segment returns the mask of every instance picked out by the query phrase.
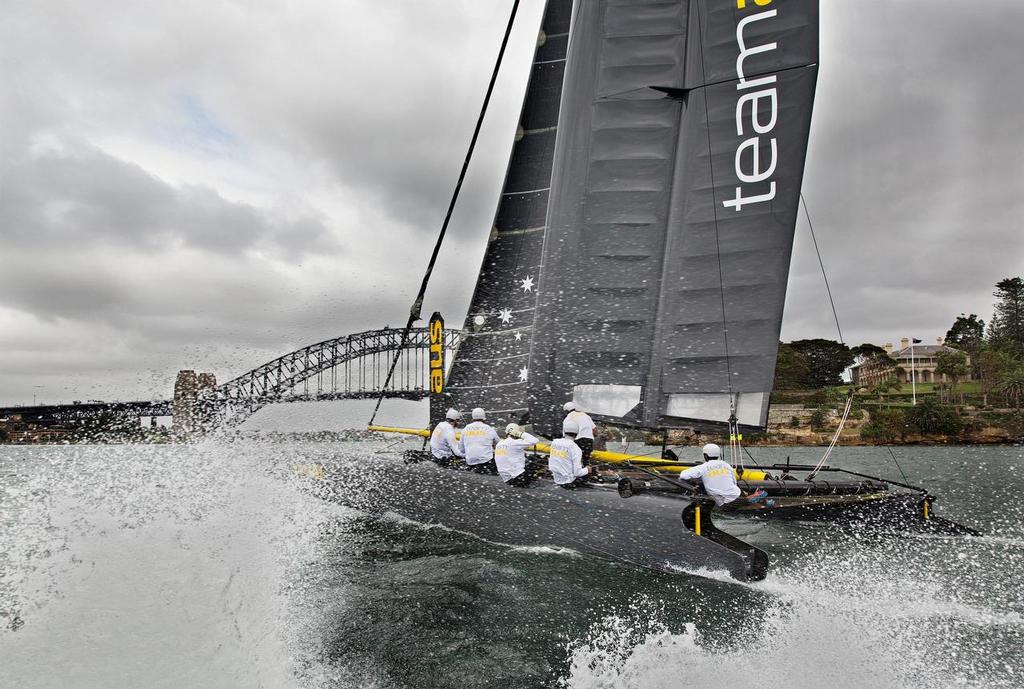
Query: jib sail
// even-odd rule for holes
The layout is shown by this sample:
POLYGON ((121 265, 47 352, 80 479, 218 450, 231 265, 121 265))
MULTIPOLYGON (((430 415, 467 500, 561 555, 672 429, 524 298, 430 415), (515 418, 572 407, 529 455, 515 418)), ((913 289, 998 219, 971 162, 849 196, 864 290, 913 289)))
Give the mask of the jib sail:
POLYGON ((523 419, 527 411, 527 374, 541 257, 550 193, 550 183, 572 10, 572 0, 549 0, 544 12, 531 75, 503 189, 483 263, 464 326, 462 340, 449 372, 446 390, 450 404, 463 410, 478 406, 486 408, 492 423, 523 419))
POLYGON ((594 0, 578 7, 567 63, 542 259, 543 266, 528 374, 532 420, 540 433, 556 433, 564 400, 574 399, 582 409, 613 420, 653 428, 725 423, 734 412, 743 426, 764 426, 773 378, 817 69, 817 0, 648 1, 594 0))

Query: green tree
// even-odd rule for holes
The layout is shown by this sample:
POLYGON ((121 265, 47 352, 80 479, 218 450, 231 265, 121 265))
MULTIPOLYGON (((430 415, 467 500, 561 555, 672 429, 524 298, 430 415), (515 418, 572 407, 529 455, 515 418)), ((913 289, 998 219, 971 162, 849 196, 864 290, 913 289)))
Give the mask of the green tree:
POLYGON ((967 355, 959 351, 939 351, 937 355, 936 374, 945 374, 950 380, 949 388, 951 393, 955 390, 956 385, 962 377, 966 376, 971 372, 967 362, 967 355))
POLYGON ((996 387, 996 391, 1004 396, 1008 404, 1019 410, 1024 399, 1024 367, 1019 367, 1005 372, 996 387))
POLYGON ((966 315, 961 312, 945 335, 945 344, 965 352, 972 357, 979 351, 984 341, 985 322, 975 314, 966 315))
POLYGON ((910 428, 924 435, 940 434, 945 435, 958 435, 964 428, 963 420, 955 409, 941 404, 932 399, 926 399, 905 411, 905 421, 910 428))
POLYGON ((856 360, 863 361, 869 360, 879 355, 885 355, 886 353, 885 349, 876 345, 869 343, 864 343, 849 350, 856 360))
POLYGON ((993 349, 1007 353, 1018 361, 1024 360, 1024 279, 1017 277, 1004 279, 996 284, 996 290, 993 294, 996 298, 993 317, 990 323, 989 342, 993 349))
POLYGON ((872 386, 869 391, 872 395, 877 395, 879 402, 883 402, 883 396, 889 392, 894 390, 897 391, 901 390, 901 385, 895 377, 891 377, 881 381, 872 386))
POLYGON ((854 356, 847 345, 830 340, 818 339, 799 340, 790 343, 793 349, 806 357, 810 368, 808 383, 813 387, 825 387, 840 384, 843 371, 854 362, 854 356))
POLYGON ((788 344, 780 344, 776 366, 774 388, 780 390, 796 390, 812 387, 810 383, 810 362, 807 357, 788 344))
POLYGON ((977 364, 981 390, 983 397, 983 405, 988 406, 988 396, 993 393, 1006 373, 1015 367, 1015 361, 1007 353, 985 348, 979 353, 977 364))
POLYGON ((822 409, 816 409, 811 415, 809 419, 809 425, 812 430, 822 430, 825 426, 825 415, 822 409))

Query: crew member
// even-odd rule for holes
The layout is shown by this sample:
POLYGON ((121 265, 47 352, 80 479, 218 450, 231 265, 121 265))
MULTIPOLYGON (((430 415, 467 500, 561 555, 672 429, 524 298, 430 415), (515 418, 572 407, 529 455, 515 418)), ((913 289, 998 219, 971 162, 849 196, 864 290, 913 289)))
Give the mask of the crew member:
POLYGON ((463 456, 463 452, 456 439, 456 434, 455 430, 461 418, 461 412, 451 407, 446 413, 446 419, 436 425, 430 437, 430 450, 434 461, 443 466, 450 466, 454 458, 463 456))
POLYGON ((485 422, 485 410, 479 407, 472 410, 473 421, 465 427, 461 434, 459 444, 468 469, 477 473, 496 474, 497 470, 494 462, 494 447, 500 440, 494 428, 485 422))
POLYGON ((527 487, 536 476, 537 466, 527 461, 525 450, 540 441, 536 437, 526 432, 517 423, 509 423, 505 429, 506 437, 497 444, 494 450, 494 460, 498 472, 507 485, 519 487, 527 487))
POLYGON ((595 424, 589 415, 581 411, 577 410, 575 403, 571 401, 563 404, 563 410, 568 413, 564 419, 573 421, 577 424, 579 431, 575 438, 576 443, 582 451, 582 465, 587 467, 590 463, 590 459, 594 446, 594 436, 595 424))
POLYGON ((575 420, 567 418, 562 425, 563 437, 556 439, 551 443, 549 455, 548 467, 556 484, 565 489, 575 489, 585 484, 591 469, 582 465, 582 451, 575 441, 580 429, 575 420))
MULTIPOLYGON (((716 506, 720 508, 728 505, 732 508, 739 506, 734 502, 744 494, 737 484, 734 468, 721 459, 721 448, 717 444, 709 443, 702 447, 703 463, 680 472, 680 478, 686 480, 701 479, 706 493, 715 500, 716 506)), ((756 502, 764 498, 768 493, 763 490, 758 490, 753 494, 745 497, 747 502, 756 502)))

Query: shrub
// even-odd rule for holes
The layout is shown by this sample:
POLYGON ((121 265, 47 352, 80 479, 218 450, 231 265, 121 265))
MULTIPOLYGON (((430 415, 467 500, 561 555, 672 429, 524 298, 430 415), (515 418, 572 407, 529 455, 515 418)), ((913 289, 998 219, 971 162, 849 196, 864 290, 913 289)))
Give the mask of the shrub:
POLYGON ((870 420, 862 427, 860 435, 865 439, 887 441, 905 438, 907 430, 904 410, 896 408, 878 408, 871 413, 870 420))
POLYGON ((825 413, 820 409, 816 409, 811 415, 809 421, 810 427, 814 430, 822 430, 825 426, 825 413))
POLYGON ((912 428, 923 435, 941 434, 946 435, 957 435, 964 430, 964 422, 960 415, 955 408, 940 404, 932 399, 925 399, 905 412, 906 423, 912 428))
POLYGON ((799 417, 794 415, 790 419, 788 425, 791 428, 800 428, 800 421, 799 417))

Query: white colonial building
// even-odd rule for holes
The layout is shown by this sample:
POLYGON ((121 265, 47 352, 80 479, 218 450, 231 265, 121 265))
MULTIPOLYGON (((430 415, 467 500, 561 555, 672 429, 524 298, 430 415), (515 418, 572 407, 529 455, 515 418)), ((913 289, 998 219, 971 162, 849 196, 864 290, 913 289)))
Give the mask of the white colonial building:
MULTIPOLYGON (((885 344, 884 349, 900 370, 895 377, 902 383, 911 383, 912 377, 919 383, 927 383, 952 382, 946 374, 936 374, 939 353, 961 351, 945 345, 941 336, 933 346, 919 343, 913 344, 909 338, 902 338, 898 351, 891 342, 885 344)), ((873 385, 893 377, 891 368, 880 364, 875 360, 869 360, 851 367, 852 382, 857 385, 866 386, 873 385)))

